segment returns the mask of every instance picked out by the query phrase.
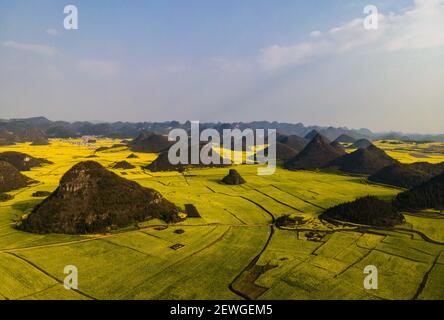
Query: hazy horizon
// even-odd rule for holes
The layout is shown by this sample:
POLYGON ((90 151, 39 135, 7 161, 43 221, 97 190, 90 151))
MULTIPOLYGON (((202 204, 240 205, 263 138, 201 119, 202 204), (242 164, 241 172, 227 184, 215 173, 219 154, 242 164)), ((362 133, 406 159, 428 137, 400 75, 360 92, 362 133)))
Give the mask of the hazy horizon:
MULTIPOLYGON (((428 133, 410 132, 406 132, 395 130, 378 131, 371 128, 365 127, 359 127, 337 126, 317 124, 308 123, 279 121, 259 119, 260 120, 242 121, 220 121, 216 120, 212 121, 199 121, 201 124, 216 123, 242 123, 265 122, 277 122, 281 124, 288 124, 293 125, 302 124, 305 128, 316 127, 326 128, 331 127, 339 129, 356 130, 369 130, 375 134, 388 134, 393 133, 407 135, 419 135, 426 136, 430 135, 433 136, 444 135, 444 132, 428 133)), ((145 120, 141 119, 136 121, 127 121, 123 120, 107 121, 100 120, 82 119, 77 119, 69 121, 64 119, 53 119, 49 116, 35 115, 27 117, 19 117, 5 118, 0 117, 0 120, 4 120, 8 121, 13 120, 17 120, 17 121, 43 117, 53 122, 57 122, 59 121, 71 123, 78 122, 88 122, 94 124, 110 124, 118 122, 127 123, 161 123, 168 122, 177 121, 182 124, 188 121, 198 121, 198 120, 189 119, 185 120, 169 119, 162 119, 155 121, 145 120)))
POLYGON ((374 132, 395 132, 427 134, 444 134, 444 115, 442 81, 444 77, 444 0, 434 0, 352 1, 329 0, 316 2, 284 0, 278 2, 269 0, 208 2, 203 0, 133 1, 71 1, 41 0, 37 6, 23 0, 15 1, 0 0, 0 118, 22 118, 44 116, 51 120, 84 121, 91 119, 106 122, 149 122, 198 120, 202 122, 234 122, 273 121, 311 125, 370 129, 374 132), (79 30, 64 30, 63 25, 63 7, 68 4, 77 5, 79 12, 79 30), (379 30, 365 30, 362 25, 365 15, 362 8, 372 3, 380 10, 379 30))

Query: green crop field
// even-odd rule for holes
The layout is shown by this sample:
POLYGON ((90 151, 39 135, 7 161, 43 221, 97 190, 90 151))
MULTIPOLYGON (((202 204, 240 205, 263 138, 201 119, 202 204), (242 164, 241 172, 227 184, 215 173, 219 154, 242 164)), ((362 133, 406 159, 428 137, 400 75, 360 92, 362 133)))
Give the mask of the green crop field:
MULTIPOLYGON (((194 204, 201 218, 189 218, 175 225, 167 225, 159 220, 148 221, 133 227, 107 234, 76 236, 51 234, 41 235, 23 232, 14 228, 15 221, 32 210, 42 199, 31 197, 35 191, 54 191, 62 175, 76 163, 87 160, 97 147, 109 147, 121 141, 101 138, 94 147, 81 145, 77 139, 67 140, 52 140, 50 146, 34 146, 19 144, 9 147, 0 147, 0 151, 17 151, 48 159, 54 163, 23 173, 37 182, 26 188, 10 192, 14 199, 0 203, 0 299, 323 299, 444 299, 444 217, 440 213, 406 214, 406 224, 390 230, 345 226, 334 226, 317 218, 328 207, 368 195, 391 199, 403 190, 370 183, 363 177, 303 171, 290 171, 279 168, 272 176, 257 176, 257 165, 242 165, 234 167, 248 183, 240 186, 227 186, 218 182, 228 173, 228 168, 204 169, 190 169, 183 173, 153 173, 140 168, 155 160, 156 155, 139 153, 137 159, 126 159, 132 152, 125 147, 113 148, 97 153, 94 159, 108 168, 115 162, 126 160, 137 167, 129 170, 112 170, 117 174, 159 191, 163 196, 183 209, 186 204, 194 204), (379 289, 370 291, 364 288, 364 268, 369 265, 377 266, 379 273, 379 289), (66 265, 75 265, 79 272, 78 290, 66 290, 63 285, 66 265), (303 218, 303 222, 294 228, 279 229, 272 222, 284 214, 303 218)), ((440 162, 444 158, 427 152, 426 146, 413 148, 407 144, 396 145, 380 142, 378 146, 385 148, 398 160, 409 163, 416 154, 425 154, 421 161, 440 162)))

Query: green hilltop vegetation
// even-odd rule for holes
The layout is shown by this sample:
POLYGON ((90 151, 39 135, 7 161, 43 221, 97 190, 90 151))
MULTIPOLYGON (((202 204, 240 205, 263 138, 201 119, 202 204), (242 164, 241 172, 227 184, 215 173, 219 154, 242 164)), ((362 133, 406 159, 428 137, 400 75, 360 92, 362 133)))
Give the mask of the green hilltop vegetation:
MULTIPOLYGON (((406 189, 379 182, 370 182, 365 175, 335 171, 325 171, 313 164, 314 155, 324 155, 312 145, 300 157, 287 160, 291 169, 307 166, 311 170, 287 170, 280 164, 273 176, 257 176, 258 164, 208 168, 197 166, 168 171, 148 170, 159 154, 149 153, 143 144, 125 146, 120 140, 98 138, 92 143, 82 143, 81 139, 49 139, 49 145, 30 146, 32 142, 20 142, 0 148, 0 152, 18 152, 34 158, 47 160, 20 173, 13 165, 5 165, 5 172, 25 177, 22 184, 4 189, 5 201, 0 202, 0 299, 315 299, 444 299, 444 217, 439 207, 410 210, 408 206, 402 208, 402 218, 394 214, 390 224, 372 225, 372 212, 367 212, 364 220, 337 221, 346 216, 341 210, 333 221, 319 217, 328 209, 369 196, 373 200, 360 202, 364 211, 375 203, 393 213, 385 204, 396 199, 415 199, 428 190, 436 190, 439 179, 428 187, 423 185, 405 194, 406 189), (160 215, 127 220, 125 224, 91 230, 83 234, 25 232, 16 227, 43 207, 42 203, 56 196, 62 178, 80 163, 91 160, 100 165, 99 171, 114 182, 141 193, 151 190, 160 194, 178 219, 165 219, 160 215), (65 265, 76 265, 79 271, 79 290, 65 290, 63 285, 65 265), (379 289, 364 290, 364 266, 377 265, 379 273, 379 289)), ((444 156, 437 152, 441 144, 394 144, 375 140, 374 144, 397 162, 409 164, 419 155, 421 161, 435 163, 444 161, 444 156)), ((327 168, 335 156, 345 157, 344 152, 337 149, 320 136, 316 142, 328 151, 318 164, 327 168)), ((356 154, 366 163, 367 151, 356 154)), ((356 212, 348 206, 349 216, 356 217, 356 212)), ((341 161, 339 168, 347 168, 348 161, 341 161)), ((298 140, 280 138, 281 143, 298 140)))

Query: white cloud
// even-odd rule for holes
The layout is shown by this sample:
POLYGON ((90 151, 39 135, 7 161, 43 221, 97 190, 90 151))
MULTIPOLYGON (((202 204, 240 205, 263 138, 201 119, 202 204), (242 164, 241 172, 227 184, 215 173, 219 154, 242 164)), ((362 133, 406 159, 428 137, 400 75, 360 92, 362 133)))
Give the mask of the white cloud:
POLYGON ((53 56, 57 54, 57 49, 51 46, 37 44, 21 43, 14 41, 2 41, 4 42, 0 42, 0 46, 6 48, 23 51, 25 51, 41 55, 49 56, 53 56))
POLYGON ((76 65, 79 69, 84 72, 94 76, 115 76, 118 72, 118 67, 116 63, 112 61, 104 60, 79 60, 76 65))
POLYGON ((46 30, 46 33, 52 36, 56 36, 60 35, 60 32, 58 30, 51 28, 50 28, 46 30))
POLYGON ((219 56, 217 57, 213 57, 208 63, 203 66, 209 69, 209 70, 219 72, 219 71, 232 72, 243 72, 251 70, 252 65, 254 68, 255 64, 245 60, 227 58, 219 56))
POLYGON ((393 15, 388 17, 390 25, 390 36, 385 46, 386 50, 393 51, 407 49, 424 49, 444 46, 444 0, 415 0, 415 6, 413 9, 406 11, 404 15, 397 16, 393 15))
POLYGON ((311 39, 307 41, 288 46, 273 45, 260 51, 259 62, 265 69, 272 70, 287 66, 293 66, 303 64, 322 57, 341 54, 352 51, 368 49, 391 52, 401 50, 408 50, 444 47, 444 0, 415 0, 414 5, 411 9, 404 11, 399 14, 379 15, 379 30, 366 30, 363 26, 364 18, 357 18, 345 24, 331 29, 324 34, 319 31, 315 31, 310 34, 311 39))
POLYGON ((305 42, 291 46, 283 46, 275 45, 262 50, 259 62, 266 69, 275 69, 289 65, 298 65, 306 63, 314 58, 321 56, 328 52, 331 48, 331 43, 328 41, 322 40, 324 41, 319 41, 305 42))

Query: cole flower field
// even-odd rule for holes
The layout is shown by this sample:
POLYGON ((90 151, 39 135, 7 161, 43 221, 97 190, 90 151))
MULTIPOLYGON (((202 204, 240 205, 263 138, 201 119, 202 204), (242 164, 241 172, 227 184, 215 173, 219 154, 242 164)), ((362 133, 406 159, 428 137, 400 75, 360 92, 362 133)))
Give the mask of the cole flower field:
MULTIPOLYGON (((132 152, 125 146, 114 147, 120 140, 98 139, 94 145, 81 145, 79 140, 52 139, 48 146, 32 146, 26 143, 0 148, 0 152, 17 151, 54 162, 22 173, 36 181, 28 187, 8 193, 15 197, 0 204, 0 299, 444 299, 444 215, 433 211, 414 215, 406 212, 407 224, 389 230, 368 227, 333 225, 317 218, 324 210, 335 205, 369 195, 390 200, 403 189, 371 183, 364 177, 334 174, 312 171, 290 171, 278 168, 272 176, 257 176, 257 165, 240 165, 234 167, 248 183, 238 186, 222 185, 220 181, 230 168, 190 169, 183 173, 154 173, 141 168, 156 159, 156 154, 136 153, 138 158, 127 158, 132 152), (77 236, 53 234, 44 235, 27 233, 15 229, 16 222, 44 199, 31 196, 37 191, 54 191, 64 173, 77 163, 85 160, 94 160, 121 176, 158 191, 185 212, 186 205, 193 205, 200 216, 189 217, 180 223, 169 225, 157 219, 105 234, 77 236), (379 289, 367 290, 363 287, 364 269, 368 265, 379 266, 379 289), (78 290, 66 290, 63 285, 65 265, 75 265, 80 273, 78 290), (299 218, 300 224, 290 228, 277 227, 274 221, 285 215, 299 218), (128 170, 111 169, 113 164, 125 160, 136 167, 128 170)), ((431 144, 414 145, 403 143, 395 144, 386 141, 375 144, 403 163, 422 161, 436 163, 444 161, 444 156, 434 151, 443 145, 431 144)))

